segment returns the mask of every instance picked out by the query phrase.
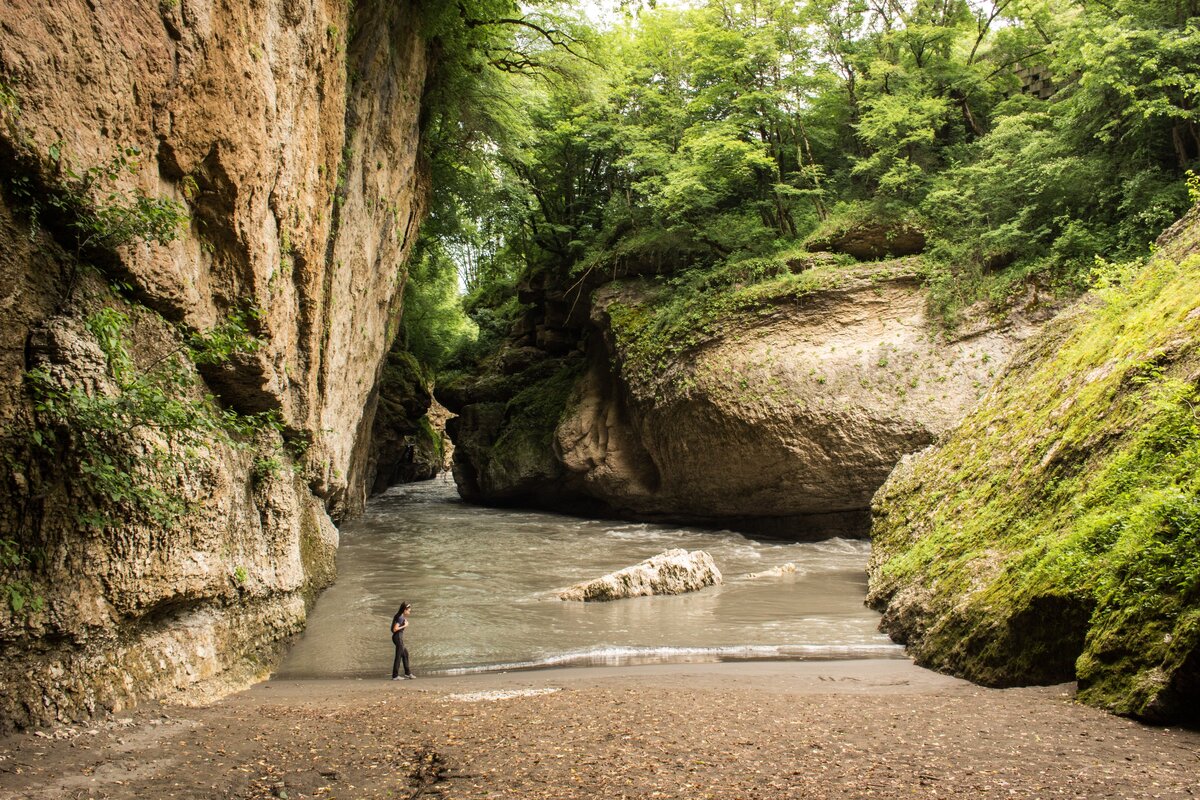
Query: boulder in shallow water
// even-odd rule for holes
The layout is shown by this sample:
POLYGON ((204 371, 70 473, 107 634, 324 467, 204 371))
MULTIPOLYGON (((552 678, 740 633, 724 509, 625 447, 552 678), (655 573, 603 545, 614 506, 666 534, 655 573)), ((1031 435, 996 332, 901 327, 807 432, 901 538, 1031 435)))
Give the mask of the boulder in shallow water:
POLYGON ((755 579, 777 577, 781 577, 785 575, 792 575, 797 574, 798 570, 797 565, 793 562, 788 562, 779 566, 759 572, 751 573, 746 574, 745 579, 755 579))
POLYGON ((685 593, 721 583, 722 576, 709 554, 703 551, 690 552, 682 549, 673 549, 657 555, 640 563, 591 581, 577 584, 554 592, 559 599, 573 601, 606 601, 630 597, 685 593))

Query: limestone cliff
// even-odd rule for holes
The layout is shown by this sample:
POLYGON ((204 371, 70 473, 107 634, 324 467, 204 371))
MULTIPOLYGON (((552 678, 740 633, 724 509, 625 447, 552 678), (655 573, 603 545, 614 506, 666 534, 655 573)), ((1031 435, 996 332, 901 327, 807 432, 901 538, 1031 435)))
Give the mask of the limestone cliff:
POLYGON ((7 321, 0 334, 0 416, 6 432, 3 500, 4 579, 12 597, 0 613, 0 728, 75 718, 156 696, 198 697, 260 673, 283 641, 302 628, 306 598, 332 578, 337 520, 362 504, 378 379, 398 312, 406 257, 425 206, 426 187, 418 156, 420 103, 427 60, 414 2, 299 0, 227 4, 201 0, 68 0, 52 3, 17 0, 6 4, 0 29, 0 179, 0 303, 7 321), (241 313, 257 343, 226 358, 188 362, 177 354, 241 313), (94 420, 106 438, 92 436, 70 414, 96 408, 96 398, 175 420, 176 428, 94 420), (110 463, 142 465, 132 497, 122 495, 110 463), (202 428, 264 418, 277 422, 233 436, 202 428), (171 236, 146 231, 173 208, 187 213, 171 236), (179 396, 154 394, 164 364, 171 364, 179 396), (187 501, 183 517, 163 521, 163 498, 187 501))
POLYGON ((1080 699, 1118 712, 1161 721, 1197 720, 1200 709, 1200 421, 1197 411, 1200 370, 1200 211, 1198 207, 1161 238, 1157 255, 1146 268, 1122 267, 1029 342, 978 408, 937 445, 901 464, 876 496, 869 602, 884 613, 883 628, 908 646, 920 663, 992 685, 1078 681, 1080 699))
MULTIPOLYGON (((494 357, 488 374, 447 398, 463 410, 455 428, 455 470, 463 496, 482 502, 521 503, 642 518, 673 519, 778 532, 792 536, 865 535, 870 498, 900 457, 927 445, 964 415, 1033 326, 1016 314, 1003 326, 981 319, 949 339, 928 316, 916 260, 847 267, 829 258, 812 257, 752 267, 775 277, 755 282, 733 273, 724 282, 690 293, 659 279, 643 277, 604 284, 593 291, 590 315, 565 337, 538 332, 541 346, 510 347, 494 357), (555 356, 553 346, 572 335, 587 346, 555 356)), ((570 314, 557 315, 569 327, 570 314)))

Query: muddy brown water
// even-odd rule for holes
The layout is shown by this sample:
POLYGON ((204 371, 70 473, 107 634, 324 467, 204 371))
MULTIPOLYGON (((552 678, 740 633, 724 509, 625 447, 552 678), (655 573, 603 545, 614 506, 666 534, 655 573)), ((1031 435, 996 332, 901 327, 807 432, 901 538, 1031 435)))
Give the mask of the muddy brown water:
POLYGON ((281 678, 374 677, 387 674, 391 667, 390 619, 403 599, 414 605, 406 639, 416 674, 457 674, 555 666, 669 663, 757 659, 903 658, 903 650, 877 631, 879 615, 864 607, 869 542, 839 539, 801 543, 751 538, 735 532, 585 519, 539 512, 482 508, 462 503, 448 478, 393 488, 371 502, 364 516, 343 526, 336 583, 322 595, 309 617, 307 628, 276 674, 281 678), (669 548, 707 550, 725 577, 721 585, 681 596, 636 598, 604 603, 567 603, 551 597, 552 590, 629 566, 669 548))

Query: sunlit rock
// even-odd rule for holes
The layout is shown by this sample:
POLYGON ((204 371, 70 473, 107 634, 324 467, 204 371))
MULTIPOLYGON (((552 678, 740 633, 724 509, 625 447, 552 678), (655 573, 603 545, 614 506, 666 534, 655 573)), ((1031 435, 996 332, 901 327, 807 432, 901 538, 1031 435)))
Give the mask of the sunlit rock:
POLYGON ((631 597, 686 593, 722 583, 722 577, 711 556, 703 551, 688 551, 681 549, 672 549, 637 564, 588 582, 584 582, 555 592, 558 599, 573 601, 605 601, 631 597))

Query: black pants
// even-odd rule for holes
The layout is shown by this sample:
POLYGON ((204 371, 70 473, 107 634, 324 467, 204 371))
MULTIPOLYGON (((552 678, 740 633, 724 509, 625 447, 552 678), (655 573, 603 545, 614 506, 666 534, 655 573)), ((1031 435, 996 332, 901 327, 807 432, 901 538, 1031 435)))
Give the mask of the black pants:
POLYGON ((402 633, 398 632, 392 634, 392 640, 395 647, 395 654, 392 673, 393 678, 398 677, 401 673, 399 671, 402 663, 405 675, 410 674, 409 658, 409 654, 405 646, 402 633))

